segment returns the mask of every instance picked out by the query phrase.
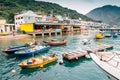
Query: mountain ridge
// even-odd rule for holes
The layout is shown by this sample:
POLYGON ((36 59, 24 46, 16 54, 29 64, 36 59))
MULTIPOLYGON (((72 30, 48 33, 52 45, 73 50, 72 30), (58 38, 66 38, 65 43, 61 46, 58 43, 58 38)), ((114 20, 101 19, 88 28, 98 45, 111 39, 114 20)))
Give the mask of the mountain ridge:
POLYGON ((113 25, 120 25, 120 23, 118 20, 119 20, 120 16, 120 7, 113 5, 104 5, 106 6, 99 7, 92 10, 88 13, 87 12, 86 16, 96 20, 101 20, 103 22, 113 25), (119 23, 117 23, 118 21, 119 23))

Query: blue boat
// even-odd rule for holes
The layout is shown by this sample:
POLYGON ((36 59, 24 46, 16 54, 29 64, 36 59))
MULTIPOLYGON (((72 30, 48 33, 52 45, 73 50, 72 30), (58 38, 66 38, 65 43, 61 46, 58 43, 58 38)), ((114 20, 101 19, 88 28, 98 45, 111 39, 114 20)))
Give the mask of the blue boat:
POLYGON ((116 33, 114 33, 112 34, 113 38, 117 38, 118 36, 118 34, 116 33))
POLYGON ((9 48, 2 51, 3 52, 9 54, 15 54, 13 53, 19 50, 22 50, 28 48, 28 46, 24 45, 20 46, 18 46, 9 48))
POLYGON ((42 52, 48 51, 50 47, 51 46, 47 46, 35 45, 35 46, 24 50, 20 50, 15 52, 16 55, 22 55, 20 56, 25 55, 31 55, 36 54, 42 52))

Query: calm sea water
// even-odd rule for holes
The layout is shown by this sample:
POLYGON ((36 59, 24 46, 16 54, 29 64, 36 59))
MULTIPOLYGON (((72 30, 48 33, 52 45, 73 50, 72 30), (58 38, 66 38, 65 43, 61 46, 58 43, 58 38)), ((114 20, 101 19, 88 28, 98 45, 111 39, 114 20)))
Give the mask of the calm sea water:
MULTIPOLYGON (((59 65, 58 61, 50 64, 45 66, 44 67, 43 69, 39 68, 31 69, 21 69, 18 65, 20 62, 31 57, 25 57, 11 56, 4 53, 1 51, 10 46, 15 46, 25 44, 23 43, 32 41, 32 38, 26 38, 24 39, 6 40, 1 40, 0 43, 0 80, 108 80, 107 76, 101 71, 92 60, 93 59, 87 58, 82 58, 77 61, 72 62, 66 61, 64 59, 64 63, 61 65, 59 65), (16 69, 16 73, 14 74, 10 71, 14 69, 15 71, 16 69)), ((88 36, 84 35, 76 34, 69 34, 71 35, 58 36, 42 38, 38 37, 35 39, 39 42, 41 42, 43 40, 47 40, 53 38, 59 39, 63 38, 68 40, 68 42, 67 44, 62 46, 52 47, 51 48, 48 52, 44 53, 41 53, 35 56, 35 57, 46 54, 51 53, 57 53, 58 57, 58 60, 59 60, 63 57, 60 55, 64 52, 70 51, 81 48, 88 45, 83 45, 82 42, 83 38, 89 37, 91 40, 91 44, 94 45, 105 43, 111 44, 114 45, 114 49, 112 50, 120 50, 120 38, 112 39, 114 38, 106 38, 98 40, 92 39, 94 38, 93 34, 89 34, 88 36)))

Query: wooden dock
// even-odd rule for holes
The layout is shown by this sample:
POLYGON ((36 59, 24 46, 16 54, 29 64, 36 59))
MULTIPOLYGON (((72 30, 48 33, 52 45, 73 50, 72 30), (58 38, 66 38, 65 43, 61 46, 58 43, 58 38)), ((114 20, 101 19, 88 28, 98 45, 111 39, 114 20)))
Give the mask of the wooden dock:
POLYGON ((85 56, 86 54, 87 56, 87 51, 83 50, 77 50, 70 52, 66 52, 62 54, 62 57, 67 60, 71 61, 74 60, 78 60, 80 58, 85 56))
POLYGON ((100 45, 94 46, 96 45, 92 46, 93 45, 85 47, 84 47, 81 49, 69 52, 64 52, 62 55, 63 58, 70 61, 75 60, 77 60, 82 57, 85 57, 87 54, 92 53, 104 51, 110 49, 114 48, 112 47, 114 46, 106 44, 102 44, 100 45))
POLYGON ((114 48, 112 47, 114 46, 106 44, 103 44, 95 46, 90 46, 82 48, 82 49, 87 51, 89 53, 93 53, 103 51, 110 49, 114 48))

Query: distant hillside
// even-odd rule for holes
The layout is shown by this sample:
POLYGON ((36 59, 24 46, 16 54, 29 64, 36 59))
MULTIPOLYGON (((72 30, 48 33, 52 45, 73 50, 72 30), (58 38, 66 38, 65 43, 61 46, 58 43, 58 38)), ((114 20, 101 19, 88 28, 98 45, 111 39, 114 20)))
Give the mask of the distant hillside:
POLYGON ((87 14, 85 15, 91 18, 96 20, 100 20, 107 23, 111 24, 115 24, 119 25, 120 23, 120 7, 116 6, 106 5, 105 6, 97 8, 91 11, 87 14), (119 23, 118 24, 118 22, 119 22, 119 23))
POLYGON ((49 14, 52 10, 54 14, 59 14, 63 16, 65 16, 65 14, 68 15, 69 13, 69 17, 77 19, 78 18, 82 18, 84 20, 88 20, 86 21, 93 20, 89 18, 81 14, 80 14, 74 10, 73 10, 66 8, 63 7, 57 4, 53 3, 39 1, 38 3, 38 1, 30 0, 1 0, 0 3, 1 4, 3 4, 2 10, 0 7, 0 18, 4 18, 8 20, 7 21, 10 23, 13 23, 14 19, 14 14, 21 11, 26 10, 31 10, 37 12, 41 12, 43 14, 49 14))

